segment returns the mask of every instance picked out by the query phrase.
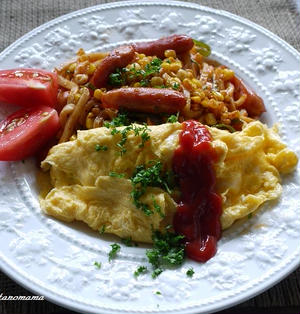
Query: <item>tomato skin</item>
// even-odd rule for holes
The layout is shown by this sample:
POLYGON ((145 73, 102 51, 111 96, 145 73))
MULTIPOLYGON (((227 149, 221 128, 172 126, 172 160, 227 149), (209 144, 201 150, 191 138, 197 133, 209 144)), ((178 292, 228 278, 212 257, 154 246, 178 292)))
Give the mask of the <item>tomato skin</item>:
POLYGON ((39 106, 42 105, 51 107, 55 107, 57 102, 57 93, 58 89, 57 74, 43 70, 35 69, 19 68, 21 69, 0 70, 0 102, 17 105, 23 107, 39 106))
POLYGON ((16 112, 11 115, 4 120, 0 122, 0 160, 5 161, 11 161, 22 160, 35 154, 55 136, 60 127, 58 114, 54 108, 43 106, 29 108, 23 109, 16 112), (10 128, 15 121, 19 121, 19 125, 10 128), (26 118, 23 120, 19 119, 26 118))

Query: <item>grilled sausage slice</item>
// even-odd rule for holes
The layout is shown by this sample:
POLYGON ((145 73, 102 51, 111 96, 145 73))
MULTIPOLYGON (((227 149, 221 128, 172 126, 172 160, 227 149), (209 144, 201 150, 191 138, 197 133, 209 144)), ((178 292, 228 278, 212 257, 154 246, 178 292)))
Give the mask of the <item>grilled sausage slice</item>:
POLYGON ((101 100, 104 107, 109 108, 117 108, 115 109, 123 108, 129 111, 136 111, 148 113, 166 113, 170 114, 175 113, 183 109, 186 103, 186 99, 182 93, 169 89, 145 88, 133 88, 129 87, 127 88, 123 88, 111 90, 104 94, 102 96, 101 100))
POLYGON ((91 82, 95 87, 100 88, 106 86, 108 81, 109 75, 114 72, 116 68, 121 68, 126 66, 133 60, 135 53, 133 46, 129 45, 130 46, 122 46, 114 50, 107 56, 103 59, 95 71, 93 77, 91 78, 91 82))
POLYGON ((234 94, 234 98, 235 100, 239 99, 244 93, 247 96, 245 102, 238 109, 243 108, 247 111, 249 116, 255 118, 259 117, 263 112, 267 112, 262 98, 260 97, 253 91, 244 84, 244 82, 235 76, 232 80, 232 82, 235 88, 234 94))
POLYGON ((164 54, 165 50, 169 50, 170 49, 175 50, 177 54, 179 54, 188 51, 192 48, 194 44, 192 38, 185 35, 171 35, 173 36, 164 37, 154 41, 137 43, 133 44, 133 46, 136 52, 145 54, 146 56, 154 55, 160 58, 164 58, 164 54))

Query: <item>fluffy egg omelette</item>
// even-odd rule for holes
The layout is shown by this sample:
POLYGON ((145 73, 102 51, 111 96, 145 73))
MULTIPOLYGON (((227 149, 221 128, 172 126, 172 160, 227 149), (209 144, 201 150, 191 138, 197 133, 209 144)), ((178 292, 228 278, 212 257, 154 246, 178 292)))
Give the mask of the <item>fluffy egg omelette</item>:
MULTIPOLYGON (((131 197, 132 186, 130 178, 138 165, 145 164, 152 160, 160 160, 166 169, 171 170, 173 154, 179 144, 179 135, 182 130, 182 123, 169 123, 150 127, 150 138, 141 149, 140 138, 134 135, 133 131, 129 132, 126 143, 127 154, 120 156, 117 144, 120 138, 111 134, 111 130, 105 127, 82 131, 78 131, 76 139, 53 147, 41 165, 44 174, 40 201, 41 207, 45 213, 67 222, 77 220, 82 221, 95 230, 99 230, 104 225, 106 233, 111 233, 123 238, 131 237, 134 241, 151 243, 152 229, 163 230, 165 226, 171 223, 177 206, 174 198, 162 189, 157 187, 148 187, 141 199, 143 203, 151 205, 154 200, 161 208, 162 215, 156 212, 148 216, 135 206, 131 197), (125 174, 122 178, 109 176, 111 172, 125 174), (95 150, 96 145, 106 146, 107 150, 99 151, 95 150)), ((298 159, 295 153, 290 150, 280 141, 276 126, 270 128, 258 121, 247 124, 242 131, 231 133, 227 131, 208 127, 213 139, 212 144, 217 154, 217 162, 215 166, 217 185, 217 191, 222 197, 223 209, 221 220, 222 229, 228 228, 237 220, 245 217, 256 210, 266 201, 278 198, 281 193, 280 174, 290 173, 296 166, 298 159)))

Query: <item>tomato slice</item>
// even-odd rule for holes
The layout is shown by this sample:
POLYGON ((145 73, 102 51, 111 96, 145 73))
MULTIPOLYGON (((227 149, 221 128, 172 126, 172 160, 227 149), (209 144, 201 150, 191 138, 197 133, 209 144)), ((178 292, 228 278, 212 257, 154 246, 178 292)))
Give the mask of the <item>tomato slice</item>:
POLYGON ((0 71, 0 102, 14 104, 23 107, 28 107, 32 106, 43 105, 51 107, 55 107, 57 102, 57 96, 58 86, 56 73, 49 72, 37 69, 23 69, 13 69, 0 71))
POLYGON ((58 115, 55 109, 43 106, 29 108, 23 109, 16 112, 11 115, 4 120, 0 122, 0 160, 5 161, 10 161, 21 160, 33 155, 36 153, 54 137, 60 127, 58 115))

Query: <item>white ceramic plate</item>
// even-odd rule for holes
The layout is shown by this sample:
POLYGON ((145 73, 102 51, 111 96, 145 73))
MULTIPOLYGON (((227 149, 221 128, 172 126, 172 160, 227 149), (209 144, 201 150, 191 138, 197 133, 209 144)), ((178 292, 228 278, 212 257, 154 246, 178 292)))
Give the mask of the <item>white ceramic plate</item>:
MULTIPOLYGON (((204 265, 188 261, 178 270, 166 271, 154 281, 148 273, 135 279, 132 272, 141 264, 145 264, 144 248, 130 248, 123 246, 117 260, 109 263, 107 257, 113 238, 101 237, 79 224, 64 224, 42 214, 38 205, 34 163, 30 160, 23 163, 0 163, 0 219, 1 241, 0 261, 1 269, 12 278, 37 294, 46 296, 49 300, 85 313, 206 313, 223 309, 250 298, 273 285, 294 270, 299 263, 300 251, 300 204, 297 199, 300 193, 299 178, 299 167, 294 174, 284 178, 282 199, 262 208, 259 214, 248 220, 246 224, 236 226, 225 232, 218 246, 218 254, 204 265), (195 270, 194 278, 188 278, 185 271, 192 266, 195 270), (94 261, 103 262, 100 271, 94 267, 94 261)), ((108 50, 118 44, 136 40, 153 39, 175 33, 184 33, 205 41, 212 46, 212 57, 230 67, 263 97, 268 111, 262 119, 271 126, 274 122, 280 122, 282 139, 295 151, 299 153, 300 143, 300 112, 299 108, 300 74, 300 57, 298 52, 286 43, 268 31, 246 20, 225 12, 188 3, 162 2, 125 2, 96 6, 72 13, 45 24, 29 33, 14 43, 0 55, 0 68, 25 67, 39 67, 50 69, 73 56, 80 47, 90 50, 108 50)), ((7 114, 8 108, 1 108, 1 116, 7 114)))

